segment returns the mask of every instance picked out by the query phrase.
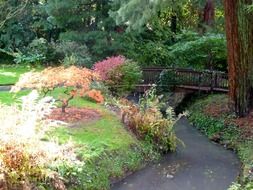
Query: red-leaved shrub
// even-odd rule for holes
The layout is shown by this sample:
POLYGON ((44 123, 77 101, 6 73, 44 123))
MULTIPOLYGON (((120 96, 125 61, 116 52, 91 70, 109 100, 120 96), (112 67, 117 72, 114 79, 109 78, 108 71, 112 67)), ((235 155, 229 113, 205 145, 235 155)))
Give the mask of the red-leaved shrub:
POLYGON ((108 75, 109 71, 110 71, 116 67, 120 65, 124 64, 124 63, 126 60, 127 59, 123 56, 116 56, 112 57, 109 57, 106 59, 102 61, 98 62, 94 64, 93 68, 96 72, 100 74, 101 78, 104 80, 108 79, 108 75))

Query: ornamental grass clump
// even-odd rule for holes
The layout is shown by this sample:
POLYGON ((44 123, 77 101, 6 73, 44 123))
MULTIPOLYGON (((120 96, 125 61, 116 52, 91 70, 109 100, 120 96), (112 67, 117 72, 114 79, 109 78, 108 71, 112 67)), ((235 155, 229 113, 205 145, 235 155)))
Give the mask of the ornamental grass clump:
POLYGON ((48 96, 40 100, 39 99, 39 94, 35 90, 27 96, 22 98, 22 103, 20 104, 10 106, 0 105, 0 183, 0 189, 35 189, 40 188, 65 190, 64 179, 55 171, 53 171, 51 166, 57 165, 63 162, 76 163, 76 156, 71 145, 61 145, 61 146, 54 142, 41 141, 41 139, 52 124, 52 121, 48 121, 46 118, 54 107, 54 100, 48 96))
POLYGON ((161 152, 175 151, 177 143, 179 140, 176 136, 174 130, 174 126, 178 118, 176 118, 173 109, 169 107, 166 112, 167 112, 165 118, 160 109, 161 102, 159 101, 159 97, 155 95, 155 91, 156 90, 152 89, 146 93, 140 100, 139 105, 136 104, 125 99, 122 99, 120 102, 121 114, 122 120, 126 125, 138 138, 149 141, 161 152))

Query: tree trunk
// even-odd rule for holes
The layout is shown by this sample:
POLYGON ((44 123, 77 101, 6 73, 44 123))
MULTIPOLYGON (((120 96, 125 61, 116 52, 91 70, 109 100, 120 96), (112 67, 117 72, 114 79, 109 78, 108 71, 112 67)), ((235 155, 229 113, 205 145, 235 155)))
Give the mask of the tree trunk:
POLYGON ((176 14, 173 14, 171 17, 171 24, 170 28, 171 26, 171 30, 175 35, 177 32, 177 18, 176 14))
POLYGON ((215 16, 215 8, 214 1, 212 0, 207 0, 206 4, 204 8, 203 19, 204 24, 206 24, 208 26, 212 26, 214 24, 215 16))
POLYGON ((206 0, 206 1, 204 9, 202 9, 198 11, 199 19, 198 30, 199 28, 199 33, 202 34, 206 33, 208 28, 212 27, 214 26, 215 18, 215 5, 214 0, 206 0))
POLYGON ((229 75, 229 94, 231 102, 230 104, 237 116, 241 117, 247 115, 252 106, 252 97, 253 77, 253 15, 247 12, 244 6, 252 3, 252 0, 224 0, 225 15, 226 23, 227 44, 228 52, 228 65, 229 75))

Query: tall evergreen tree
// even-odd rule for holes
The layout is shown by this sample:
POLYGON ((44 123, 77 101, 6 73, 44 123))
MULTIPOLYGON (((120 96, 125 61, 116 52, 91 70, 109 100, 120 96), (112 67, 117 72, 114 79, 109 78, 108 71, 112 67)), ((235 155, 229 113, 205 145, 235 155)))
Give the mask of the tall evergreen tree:
MULTIPOLYGON (((124 24, 128 25, 128 31, 133 30, 141 30, 145 24, 151 20, 154 15, 159 15, 159 13, 164 11, 169 12, 170 17, 170 21, 171 31, 175 33, 177 28, 178 23, 187 21, 189 23, 193 22, 188 19, 195 19, 194 23, 196 24, 195 29, 197 28, 205 31, 207 27, 205 26, 214 26, 215 11, 216 7, 220 7, 222 3, 218 0, 181 0, 179 1, 173 0, 114 0, 113 2, 119 5, 119 9, 117 11, 111 12, 111 16, 115 19, 117 24, 124 24), (188 16, 183 14, 187 12, 188 16), (192 9, 187 11, 186 10, 186 9, 192 9), (186 18, 183 17, 186 16, 186 18)), ((185 29, 185 23, 183 23, 182 29, 185 29)))
POLYGON ((52 0, 48 2, 47 7, 47 11, 50 17, 49 18, 50 22, 58 26, 62 31, 60 37, 61 41, 74 41, 80 44, 85 44, 88 48, 93 58, 98 59, 103 59, 104 57, 116 54, 121 48, 120 43, 117 43, 121 36, 119 32, 116 29, 115 21, 110 17, 108 13, 111 8, 110 1, 106 0, 96 0, 98 1, 90 0, 52 0))

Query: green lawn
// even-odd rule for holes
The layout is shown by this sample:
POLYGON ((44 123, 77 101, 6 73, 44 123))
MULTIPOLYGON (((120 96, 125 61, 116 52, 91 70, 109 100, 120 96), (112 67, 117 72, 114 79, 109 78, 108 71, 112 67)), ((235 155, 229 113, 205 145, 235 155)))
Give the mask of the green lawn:
MULTIPOLYGON (((15 84, 18 80, 21 74, 23 74, 32 70, 33 68, 29 66, 11 66, 1 65, 0 68, 0 85, 13 84, 15 84)), ((39 70, 42 68, 35 68, 35 70, 39 70)))
POLYGON ((22 91, 18 93, 11 93, 7 91, 2 91, 4 92, 0 92, 0 103, 7 104, 7 105, 11 105, 11 104, 19 102, 21 97, 28 94, 30 92, 28 91, 22 91))
MULTIPOLYGON (((60 143, 66 143, 70 141, 74 143, 78 147, 76 151, 80 158, 85 164, 83 168, 69 168, 63 164, 61 167, 57 168, 58 172, 67 179, 75 179, 75 186, 71 181, 69 184, 68 189, 83 189, 98 190, 109 189, 111 180, 120 178, 124 176, 127 171, 134 171, 142 167, 150 156, 154 159, 159 155, 155 152, 154 152, 151 145, 139 141, 125 129, 117 116, 103 106, 89 101, 82 98, 76 98, 70 102, 70 106, 92 108, 98 110, 101 114, 101 118, 96 121, 85 123, 76 128, 62 127, 52 128, 43 140, 49 141, 56 140, 60 143)), ((5 92, 0 92, 0 102, 7 104, 10 104, 17 101, 19 97, 28 93, 28 91, 22 91, 16 95, 5 92)), ((48 94, 56 97, 60 95, 63 89, 57 89, 53 94, 48 94)))

